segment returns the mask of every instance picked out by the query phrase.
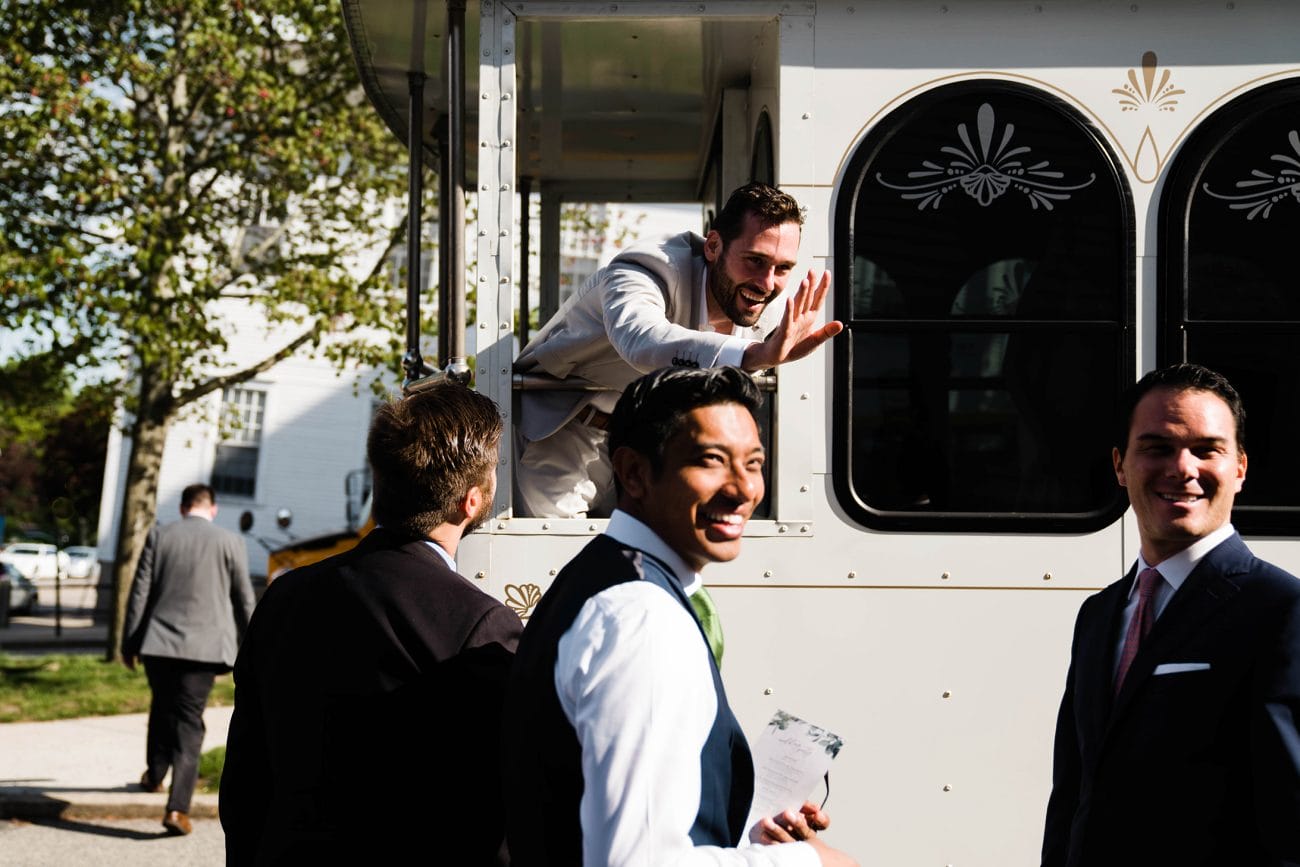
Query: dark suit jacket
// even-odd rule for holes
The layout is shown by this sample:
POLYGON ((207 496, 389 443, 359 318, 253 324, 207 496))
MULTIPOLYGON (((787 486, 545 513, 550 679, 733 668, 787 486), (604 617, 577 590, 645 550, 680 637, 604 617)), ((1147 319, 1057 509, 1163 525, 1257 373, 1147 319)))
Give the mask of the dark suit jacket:
POLYGON ((241 537, 195 514, 150 530, 138 561, 123 632, 122 653, 128 656, 156 656, 232 666, 240 638, 249 622, 254 605, 254 594, 248 572, 246 550, 241 537))
POLYGON ((1072 659, 1056 732, 1053 789, 1048 807, 1042 864, 1099 866, 1218 865, 1231 866, 1300 864, 1300 580, 1254 557, 1235 534, 1210 552, 1190 574, 1153 627, 1128 672, 1121 693, 1112 700, 1112 678, 1120 619, 1134 573, 1083 602, 1076 625, 1072 659), (1207 663, 1209 668, 1157 673, 1158 666, 1207 663))
POLYGON ((230 865, 320 863, 406 863, 476 865, 503 863, 504 821, 497 764, 504 683, 522 626, 516 615, 453 571, 423 541, 403 538, 382 528, 372 531, 354 550, 290 573, 272 582, 255 613, 235 666, 236 698, 219 801, 230 865))

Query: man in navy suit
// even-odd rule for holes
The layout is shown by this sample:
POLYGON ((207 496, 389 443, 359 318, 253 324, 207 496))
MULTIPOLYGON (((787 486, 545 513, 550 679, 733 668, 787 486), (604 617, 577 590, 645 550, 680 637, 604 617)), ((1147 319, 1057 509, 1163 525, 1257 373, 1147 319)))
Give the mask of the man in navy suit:
POLYGON ((446 382, 379 408, 371 425, 366 452, 374 475, 373 511, 378 525, 351 551, 293 571, 272 583, 255 611, 235 666, 236 697, 220 794, 220 811, 229 865, 407 863, 481 867, 505 863, 503 811, 497 767, 501 707, 509 664, 522 627, 516 615, 455 571, 457 543, 490 515, 502 420, 493 401, 456 383, 446 382))
POLYGON ((610 445, 620 504, 604 533, 592 541, 562 570, 534 612, 520 644, 507 695, 505 781, 510 849, 515 867, 622 867, 626 865, 850 865, 852 861, 816 838, 829 819, 811 803, 773 817, 749 817, 755 770, 745 738, 728 706, 711 644, 697 615, 701 568, 737 557, 747 519, 763 497, 764 452, 754 417, 760 397, 746 373, 730 367, 713 369, 666 368, 634 381, 616 404, 610 424, 610 445), (790 844, 765 848, 755 843, 790 844))
POLYGON ((1071 663, 1056 732, 1053 788, 1048 807, 1042 862, 1045 867, 1156 865, 1300 865, 1300 580, 1254 557, 1230 524, 1233 501, 1246 479, 1245 414, 1238 394, 1223 376, 1197 365, 1183 364, 1149 373, 1130 392, 1120 414, 1125 424, 1112 455, 1118 482, 1127 489, 1139 528, 1140 556, 1125 578, 1084 601, 1076 623, 1071 663))

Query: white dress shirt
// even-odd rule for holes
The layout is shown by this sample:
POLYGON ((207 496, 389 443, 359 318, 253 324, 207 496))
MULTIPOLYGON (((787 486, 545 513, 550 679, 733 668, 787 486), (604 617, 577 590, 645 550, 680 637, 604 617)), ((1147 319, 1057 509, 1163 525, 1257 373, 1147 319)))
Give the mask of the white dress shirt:
MULTIPOLYGON (((1171 557, 1155 565, 1162 579, 1151 597, 1154 608, 1153 622, 1162 614, 1171 599, 1203 557, 1236 532, 1231 523, 1226 523, 1217 529, 1171 557)), ((1113 674, 1117 672, 1128 628, 1135 614, 1139 599, 1136 576, 1151 567, 1139 553, 1136 565, 1135 579, 1130 587, 1128 599, 1122 615, 1117 639, 1113 674)))
MULTIPOLYGON (((718 713, 708 647, 691 612, 662 588, 645 581, 629 581, 590 597, 559 642, 554 677, 559 702, 581 745, 584 788, 580 805, 584 863, 612 867, 656 867, 660 865, 758 865, 812 867, 821 863, 816 851, 805 842, 772 846, 744 845, 740 848, 696 847, 688 835, 699 809, 701 752, 718 713)), ((700 585, 700 579, 650 528, 626 513, 615 510, 605 533, 614 540, 652 555, 667 564, 690 596, 700 585)))

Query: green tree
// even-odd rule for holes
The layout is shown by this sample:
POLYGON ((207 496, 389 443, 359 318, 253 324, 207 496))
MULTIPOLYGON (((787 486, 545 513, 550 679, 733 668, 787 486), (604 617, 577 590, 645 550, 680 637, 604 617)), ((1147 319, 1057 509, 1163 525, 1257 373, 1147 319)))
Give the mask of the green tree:
POLYGON ((0 117, 6 144, 0 156, 0 326, 40 335, 43 349, 83 368, 106 364, 122 372, 131 444, 114 571, 115 605, 107 655, 115 659, 133 567, 156 511, 158 476, 167 429, 181 411, 223 388, 248 380, 295 352, 318 350, 339 362, 391 360, 396 354, 356 336, 371 325, 400 336, 401 298, 391 291, 385 255, 401 239, 405 214, 393 212, 405 185, 406 154, 361 94, 339 11, 333 0, 61 0, 0 0, 0 117), (288 334, 249 364, 230 359, 221 305, 235 299, 258 307, 271 335, 288 334))
POLYGON ((26 528, 40 530, 65 543, 87 544, 92 541, 97 522, 108 436, 113 410, 113 392, 109 387, 91 385, 74 392, 70 374, 57 356, 45 352, 0 366, 0 515, 6 515, 6 534, 15 538, 26 528))

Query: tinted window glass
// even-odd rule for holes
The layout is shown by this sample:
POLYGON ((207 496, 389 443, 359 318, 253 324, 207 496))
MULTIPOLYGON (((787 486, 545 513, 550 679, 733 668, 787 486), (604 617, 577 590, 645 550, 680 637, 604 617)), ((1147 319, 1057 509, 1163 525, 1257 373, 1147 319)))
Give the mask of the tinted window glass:
POLYGON ((868 525, 907 528, 1083 529, 1108 523, 1123 509, 1109 461, 1111 416, 1132 355, 1132 208, 1111 155, 1081 118, 1062 103, 1024 87, 997 82, 973 82, 932 90, 885 118, 859 147, 847 176, 853 193, 842 196, 837 214, 836 274, 838 316, 850 323, 853 339, 839 343, 841 392, 852 396, 837 418, 837 485, 844 505, 868 525))
POLYGON ((1186 142, 1170 174, 1162 216, 1163 274, 1160 315, 1164 330, 1159 353, 1162 365, 1188 359, 1223 372, 1240 392, 1247 410, 1248 482, 1237 497, 1233 521, 1242 532, 1300 534, 1300 468, 1287 449, 1300 425, 1300 367, 1295 358, 1300 336, 1300 270, 1296 267, 1295 246, 1300 234, 1300 82, 1290 81, 1264 88, 1231 102, 1208 117, 1186 142))

